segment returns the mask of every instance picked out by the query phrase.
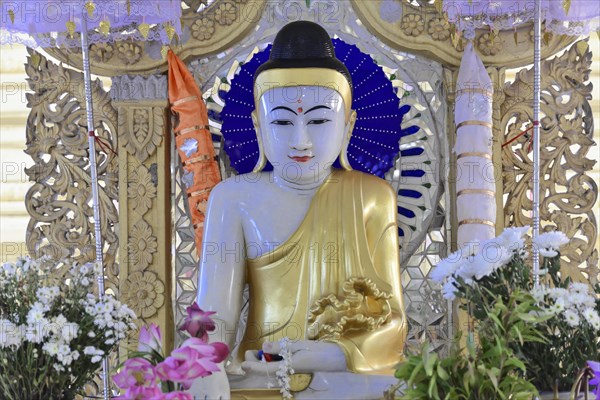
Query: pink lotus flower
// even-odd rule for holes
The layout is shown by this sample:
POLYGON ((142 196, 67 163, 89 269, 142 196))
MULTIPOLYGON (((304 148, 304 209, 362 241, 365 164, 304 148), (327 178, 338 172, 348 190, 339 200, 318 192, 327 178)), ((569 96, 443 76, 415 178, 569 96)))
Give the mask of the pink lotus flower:
POLYGON ((112 378, 115 384, 122 389, 137 388, 157 388, 156 379, 156 375, 154 367, 149 361, 142 358, 133 358, 126 361, 125 362, 121 371, 112 378))
POLYGON ((163 393, 157 386, 151 387, 133 386, 129 387, 123 396, 119 396, 118 398, 124 400, 162 400, 163 393))
POLYGON ((160 380, 181 383, 184 389, 188 389, 196 378, 211 374, 206 369, 196 362, 198 358, 198 353, 190 348, 180 348, 172 352, 170 356, 156 366, 156 370, 160 380))
POLYGON ((210 375, 214 372, 220 370, 216 364, 222 361, 227 357, 228 351, 227 345, 220 343, 207 344, 199 338, 190 338, 184 342, 180 348, 173 351, 169 357, 156 366, 156 371, 160 379, 181 383, 184 389, 188 389, 191 385, 194 379, 210 375))
POLYGON ((188 347, 192 349, 198 353, 200 357, 214 363, 218 363, 224 360, 228 356, 229 352, 228 346, 224 343, 220 342, 209 343, 211 344, 205 343, 201 338, 192 337, 183 342, 180 348, 188 347))
POLYGON ((162 355, 162 337, 160 329, 156 324, 152 323, 149 327, 143 326, 140 331, 139 336, 138 352, 151 353, 154 351, 162 355))
POLYGON ((161 398, 161 400, 194 400, 194 398, 192 394, 185 392, 178 391, 176 392, 172 392, 165 394, 161 398))
POLYGON ((209 311, 206 312, 201 309, 195 301, 193 304, 186 309, 187 313, 188 314, 179 330, 188 332, 193 337, 201 338, 204 342, 208 342, 208 332, 214 331, 216 327, 214 322, 210 316, 216 313, 209 311))

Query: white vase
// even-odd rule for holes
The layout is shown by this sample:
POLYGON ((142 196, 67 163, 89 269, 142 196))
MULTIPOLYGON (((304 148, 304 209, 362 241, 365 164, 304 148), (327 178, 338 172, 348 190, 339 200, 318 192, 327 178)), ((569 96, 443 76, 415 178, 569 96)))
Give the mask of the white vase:
MULTIPOLYGON (((569 392, 560 392, 558 393, 558 397, 554 397, 554 396, 553 392, 540 392, 540 395, 539 400, 570 400, 571 398, 571 393, 569 392)), ((595 400, 597 398, 596 397, 593 393, 589 393, 587 399, 591 400, 595 400)), ((576 400, 580 400, 585 399, 585 397, 583 393, 576 398, 576 400)))
POLYGON ((553 392, 540 392, 540 395, 539 400, 570 400, 570 392, 560 392, 558 393, 558 397, 555 397, 553 392))

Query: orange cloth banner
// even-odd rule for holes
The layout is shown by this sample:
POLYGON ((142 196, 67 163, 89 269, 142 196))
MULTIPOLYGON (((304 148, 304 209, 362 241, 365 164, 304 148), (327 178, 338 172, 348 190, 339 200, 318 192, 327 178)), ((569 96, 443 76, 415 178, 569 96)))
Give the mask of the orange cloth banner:
POLYGON ((169 66, 168 75, 168 88, 169 100, 174 118, 174 124, 173 128, 177 150, 183 167, 183 182, 186 189, 192 221, 195 233, 195 239, 198 257, 201 256, 203 229, 207 202, 211 189, 222 180, 216 159, 208 123, 208 112, 200 90, 191 74, 185 65, 170 49, 167 57, 169 66))

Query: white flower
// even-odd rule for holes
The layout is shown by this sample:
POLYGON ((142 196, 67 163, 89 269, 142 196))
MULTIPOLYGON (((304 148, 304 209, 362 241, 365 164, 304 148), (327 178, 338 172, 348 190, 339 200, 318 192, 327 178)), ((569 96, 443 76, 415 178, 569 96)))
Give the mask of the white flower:
POLYGON ((442 289, 442 293, 444 298, 449 300, 453 300, 456 298, 456 294, 458 290, 456 286, 455 287, 456 281, 452 278, 451 278, 443 285, 442 289))
POLYGON ((51 341, 46 343, 45 343, 42 348, 44 352, 45 352, 51 356, 54 356, 58 354, 59 350, 59 342, 57 341, 51 341))
POLYGON ((540 285, 536 287, 535 287, 531 290, 531 294, 537 303, 541 303, 544 299, 547 293, 548 293, 546 287, 540 285))
MULTIPOLYGON (((464 258, 460 257, 457 258, 452 256, 452 255, 442 260, 435 266, 433 270, 430 274, 430 278, 435 282, 440 283, 449 277, 452 276, 465 261, 464 258)), ((455 255, 457 253, 452 253, 455 255)))
POLYGON ((30 310, 27 315, 27 323, 31 325, 39 323, 46 320, 44 317, 44 313, 43 306, 41 306, 41 303, 34 303, 34 304, 30 310))
POLYGON ((556 299, 555 303, 554 304, 551 308, 553 312, 557 314, 562 312, 564 311, 566 307, 564 298, 561 297, 561 298, 556 299))
POLYGON ((16 268, 14 264, 8 263, 4 263, 2 267, 2 270, 6 276, 10 277, 14 275, 16 272, 16 268))
POLYGON ((84 275, 89 274, 91 270, 91 267, 90 269, 89 264, 85 264, 79 268, 80 273, 84 275))
POLYGON ((50 287, 42 287, 37 290, 36 295, 38 300, 43 303, 47 304, 48 306, 52 303, 53 303, 56 298, 60 294, 60 290, 57 286, 54 286, 50 287))
POLYGON ((508 249, 512 251, 517 251, 523 248, 525 243, 523 238, 526 234, 530 228, 528 225, 523 227, 511 227, 507 228, 496 238, 493 240, 497 243, 502 247, 508 249))
POLYGON ((97 363, 101 361, 102 360, 102 356, 100 356, 96 355, 98 356, 94 356, 91 358, 91 362, 93 363, 97 363))
POLYGON ((45 336, 52 332, 48 329, 49 324, 48 320, 43 319, 38 322, 34 324, 28 324, 25 329, 25 339, 32 343, 42 343, 45 336))
POLYGON ((551 258, 556 257, 558 254, 558 252, 554 250, 550 249, 543 248, 539 248, 539 254, 544 257, 551 258))
POLYGON ((581 283, 577 282, 576 283, 572 283, 569 288, 572 292, 586 294, 590 293, 589 292, 589 285, 585 283, 581 283))
POLYGON ((88 333, 88 337, 92 338, 96 337, 96 335, 93 331, 89 331, 88 333))
POLYGON ((88 278, 85 277, 81 279, 80 282, 83 286, 88 286, 90 283, 88 278))
POLYGON ((538 247, 541 254, 545 257, 555 257, 558 255, 558 251, 561 246, 568 243, 569 241, 568 237, 563 233, 559 231, 554 231, 552 232, 548 232, 541 234, 533 240, 533 245, 538 247))
POLYGON ((548 292, 549 296, 553 299, 564 298, 568 296, 568 293, 567 289, 561 288, 552 288, 548 290, 548 292))
POLYGON ((79 328, 78 324, 74 323, 67 323, 63 325, 62 330, 62 337, 65 342, 68 343, 77 337, 79 332, 79 328))
POLYGON ((577 313, 571 310, 566 310, 563 315, 568 325, 572 327, 576 327, 580 324, 580 319, 577 313))
POLYGON ((0 349, 7 347, 19 347, 23 339, 21 330, 17 325, 10 321, 5 319, 0 319, 0 349))
POLYGON ((596 330, 600 330, 600 317, 596 311, 591 308, 587 308, 583 311, 583 315, 586 321, 596 330))

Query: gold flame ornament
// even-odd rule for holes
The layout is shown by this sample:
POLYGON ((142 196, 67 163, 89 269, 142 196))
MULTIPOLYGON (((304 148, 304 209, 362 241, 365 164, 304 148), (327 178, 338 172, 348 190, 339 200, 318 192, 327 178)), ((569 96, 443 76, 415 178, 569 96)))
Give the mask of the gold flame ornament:
POLYGON ((563 0, 562 5, 564 12, 565 10, 565 15, 568 15, 571 5, 571 0, 563 0))
POLYGON ((75 32, 76 26, 75 22, 71 21, 67 21, 66 23, 66 27, 70 37, 73 38, 75 32))
POLYGON ((9 17, 11 21, 11 24, 14 24, 15 18, 15 14, 13 9, 9 9, 8 11, 9 17))
POLYGON ((161 54, 163 59, 167 59, 166 58, 168 54, 169 46, 162 46, 161 49, 161 54))
POLYGON ((583 40, 578 42, 577 41, 576 47, 577 45, 577 51, 581 57, 582 56, 583 56, 588 49, 589 46, 587 41, 583 40))
POLYGON ((95 10, 96 9, 96 5, 91 1, 90 1, 85 4, 85 5, 89 18, 92 18, 95 10))
POLYGON ((170 23, 166 23, 164 26, 167 36, 170 42, 173 38, 176 32, 175 28, 170 23))
POLYGON ((142 23, 138 25, 138 30, 142 35, 145 38, 143 39, 147 39, 149 32, 150 27, 149 24, 145 23, 142 23))
POLYGON ((104 20, 99 23, 99 30, 102 34, 106 36, 110 33, 110 29, 111 25, 110 26, 110 21, 106 20, 104 20))

